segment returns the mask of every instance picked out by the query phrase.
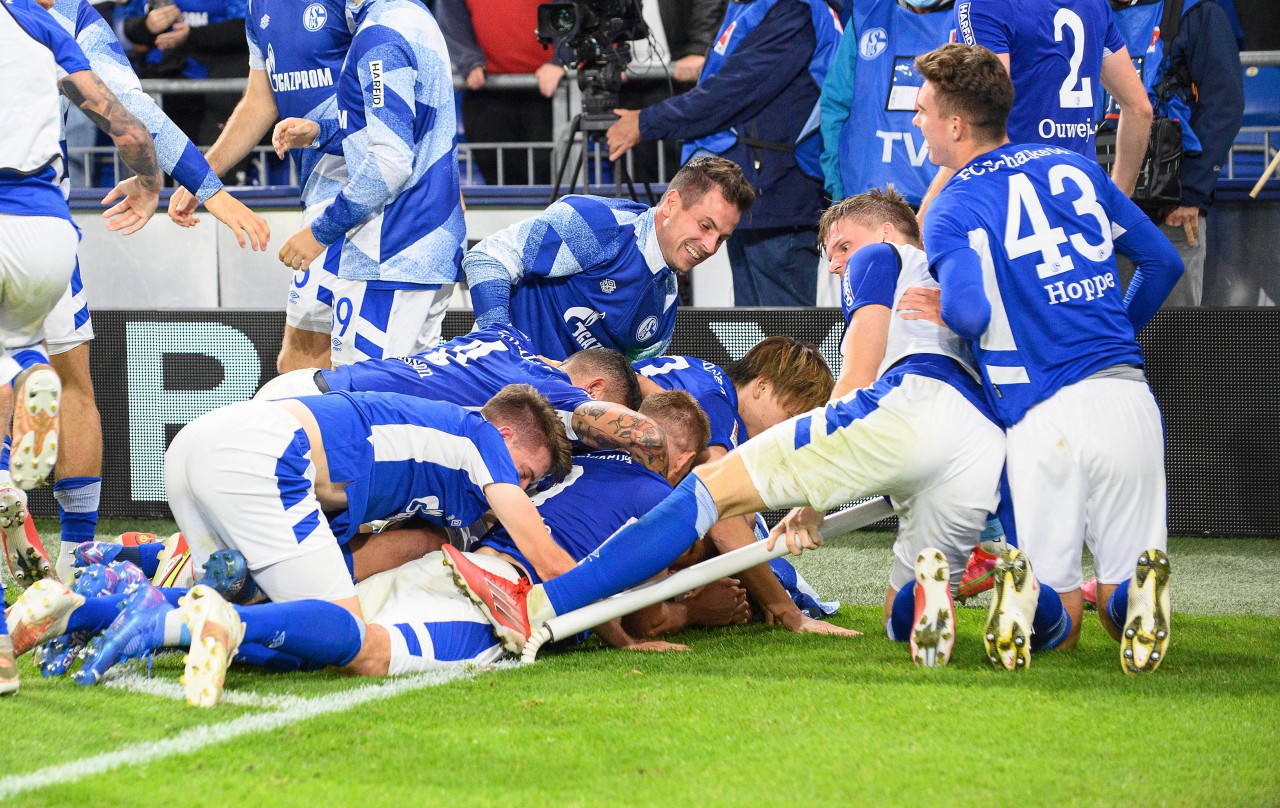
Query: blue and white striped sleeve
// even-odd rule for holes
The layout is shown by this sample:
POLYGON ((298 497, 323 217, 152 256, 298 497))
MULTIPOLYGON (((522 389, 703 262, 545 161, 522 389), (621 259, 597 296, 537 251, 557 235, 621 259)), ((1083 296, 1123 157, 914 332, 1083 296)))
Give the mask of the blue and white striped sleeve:
POLYGON ((349 182, 312 225, 312 233, 321 244, 331 244, 348 231, 372 217, 400 192, 412 177, 415 152, 415 119, 419 82, 427 83, 448 78, 442 71, 440 76, 419 69, 417 57, 403 37, 388 26, 377 25, 356 33, 344 72, 350 69, 354 59, 362 91, 365 116, 365 128, 344 138, 343 148, 349 167, 349 182))
POLYGON ((565 277, 612 261, 619 252, 618 226, 611 210, 601 203, 582 197, 567 197, 551 205, 542 213, 497 232, 481 241, 463 257, 463 269, 467 277, 479 326, 510 321, 509 305, 512 288, 521 282, 526 274, 548 277, 565 277))
POLYGON ((86 0, 81 0, 76 22, 76 40, 88 57, 93 70, 119 99, 124 107, 147 127, 154 140, 158 161, 163 170, 203 202, 222 189, 223 185, 198 149, 143 90, 124 53, 114 32, 86 0))

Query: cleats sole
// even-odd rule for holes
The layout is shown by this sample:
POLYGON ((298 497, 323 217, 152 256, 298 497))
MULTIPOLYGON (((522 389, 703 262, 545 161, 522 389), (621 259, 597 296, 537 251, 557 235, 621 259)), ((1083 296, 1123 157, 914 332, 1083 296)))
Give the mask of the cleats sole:
POLYGON ((3 545, 6 562, 15 581, 21 587, 26 587, 38 581, 52 577, 53 567, 32 521, 28 520, 8 531, 0 530, 0 541, 3 545))
POLYGON ((917 558, 915 565, 916 613, 909 642, 912 661, 918 666, 942 666, 948 663, 954 643, 954 628, 955 620, 954 605, 950 592, 950 572, 946 559, 940 551, 933 548, 926 548, 917 558))
POLYGON ((61 383, 56 373, 50 368, 41 368, 30 372, 16 394, 14 425, 11 458, 11 473, 15 485, 24 490, 30 490, 44 484, 56 464, 58 448, 58 414, 60 409, 61 383))
POLYGON ((1155 672, 1165 657, 1170 637, 1171 623, 1169 586, 1171 570, 1167 555, 1159 549, 1143 551, 1139 559, 1129 590, 1127 619, 1121 635, 1120 658, 1123 670, 1128 674, 1155 672))
POLYGON ((181 680, 188 704, 204 708, 215 707, 222 694, 227 669, 244 636, 244 627, 237 613, 218 593, 208 586, 198 585, 178 601, 181 615, 191 633, 191 646, 185 660, 184 671, 181 680))
POLYGON ((989 661, 998 669, 1021 671, 1030 668, 1032 623, 1038 598, 1038 585, 1025 554, 1014 547, 1000 554, 995 571, 994 595, 984 633, 984 647, 989 661), (1030 600, 1029 604, 1017 602, 1030 600))
POLYGON ((482 612, 489 623, 504 649, 511 654, 520 654, 528 637, 507 626, 497 619, 486 600, 474 590, 454 563, 449 552, 442 552, 442 561, 451 573, 455 584, 482 612))
POLYGON ((70 613, 84 603, 84 598, 56 580, 49 578, 37 582, 24 592, 10 610, 7 621, 15 656, 21 656, 38 644, 64 633, 70 613))

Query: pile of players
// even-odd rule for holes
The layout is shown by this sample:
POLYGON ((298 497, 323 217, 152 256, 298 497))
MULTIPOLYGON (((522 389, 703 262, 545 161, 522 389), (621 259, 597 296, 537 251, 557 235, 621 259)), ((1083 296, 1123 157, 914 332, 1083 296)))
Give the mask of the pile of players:
MULTIPOLYGON (((82 571, 71 585, 50 576, 34 582, 5 616, 14 655, 39 647, 42 670, 62 674, 82 655, 78 681, 94 683, 117 661, 165 647, 188 648, 183 681, 192 704, 214 705, 233 660, 285 671, 326 665, 375 676, 493 658, 516 650, 544 621, 692 562, 711 546, 719 553, 755 540, 752 515, 765 509, 797 508, 771 532, 797 550, 819 545, 819 512, 860 497, 889 496, 901 523, 884 611, 888 636, 908 642, 917 664, 946 664, 955 638, 952 592, 994 511, 1010 545, 999 545, 984 644, 996 667, 1025 671, 1033 651, 1074 645, 1082 618, 1080 559, 1086 541, 1095 554, 1102 625, 1119 638, 1126 672, 1154 671, 1168 649, 1169 609, 1162 433, 1135 339, 1182 272, 1173 247, 1093 162, 1051 145, 1007 143, 1012 84, 999 58, 979 46, 948 45, 921 57, 917 120, 934 161, 956 171, 925 215, 923 239, 913 211, 891 190, 857 195, 834 205, 821 221, 821 241, 842 279, 847 323, 839 385, 811 345, 773 337, 725 370, 690 357, 662 357, 676 319, 674 277, 714 254, 755 198, 734 165, 714 156, 690 160, 656 207, 575 196, 478 244, 463 260, 477 306, 477 329, 462 338, 404 356, 286 374, 252 400, 211 412, 185 427, 166 453, 166 489, 199 582, 189 589, 153 584, 183 560, 176 539, 158 550, 69 542, 82 571), (1115 276, 1116 247, 1139 267, 1123 298, 1115 276)), ((675 646, 646 638, 693 623, 729 625, 761 611, 792 630, 854 634, 816 619, 825 609, 790 569, 757 570, 596 630, 614 646, 659 650, 675 646)), ((423 263, 410 244, 388 238, 393 200, 369 200, 370 188, 391 188, 364 135, 286 121, 276 131, 284 145, 341 141, 351 179, 281 251, 301 270, 346 236, 341 255, 352 273, 379 238, 405 247, 403 264, 423 263)), ((415 340, 439 308, 438 294, 417 308, 397 288, 372 284, 357 319, 390 339, 393 312, 406 313, 415 340)), ((391 0, 370 0, 366 47, 373 52, 415 13, 391 0)), ((419 187, 448 156, 423 140, 396 188, 419 188, 440 204, 440 185, 419 187)), ((19 383, 19 404, 42 417, 57 412, 55 387, 19 383)), ((54 418, 33 427, 37 478, 57 454, 54 418)), ((144 154, 120 215, 138 226, 148 173, 144 154)), ((69 74, 81 63, 58 56, 56 31, 27 17, 69 74)), ((0 689, 17 689, 16 670, 0 646, 0 689)), ((49 570, 20 551, 28 581, 49 570)), ((429 61, 411 41, 402 57, 418 65, 429 61)))

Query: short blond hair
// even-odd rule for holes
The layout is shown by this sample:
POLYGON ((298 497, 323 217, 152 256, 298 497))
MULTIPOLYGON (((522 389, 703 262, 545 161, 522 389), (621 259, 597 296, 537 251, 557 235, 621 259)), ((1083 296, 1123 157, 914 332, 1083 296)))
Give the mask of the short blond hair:
POLYGON ((884 189, 874 188, 866 192, 848 197, 834 204, 823 213, 819 223, 818 244, 824 248, 832 227, 838 222, 848 219, 864 227, 875 228, 886 222, 891 223, 914 246, 921 247, 921 234, 915 211, 893 185, 889 184, 884 189))

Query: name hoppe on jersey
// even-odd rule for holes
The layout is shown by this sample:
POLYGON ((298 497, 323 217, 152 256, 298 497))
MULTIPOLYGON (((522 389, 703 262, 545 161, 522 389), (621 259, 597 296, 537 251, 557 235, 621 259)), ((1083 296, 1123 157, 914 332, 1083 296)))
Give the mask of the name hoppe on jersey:
POLYGON ((266 63, 267 71, 273 92, 284 92, 332 86, 334 82, 331 68, 325 67, 302 70, 277 72, 274 54, 272 46, 268 45, 266 63))
POLYGON ((1061 281, 1043 286, 1048 294, 1050 305, 1055 305, 1072 300, 1077 300, 1083 297, 1087 302, 1104 296, 1108 289, 1116 289, 1116 275, 1112 273, 1104 273, 1076 282, 1069 282, 1061 281))

